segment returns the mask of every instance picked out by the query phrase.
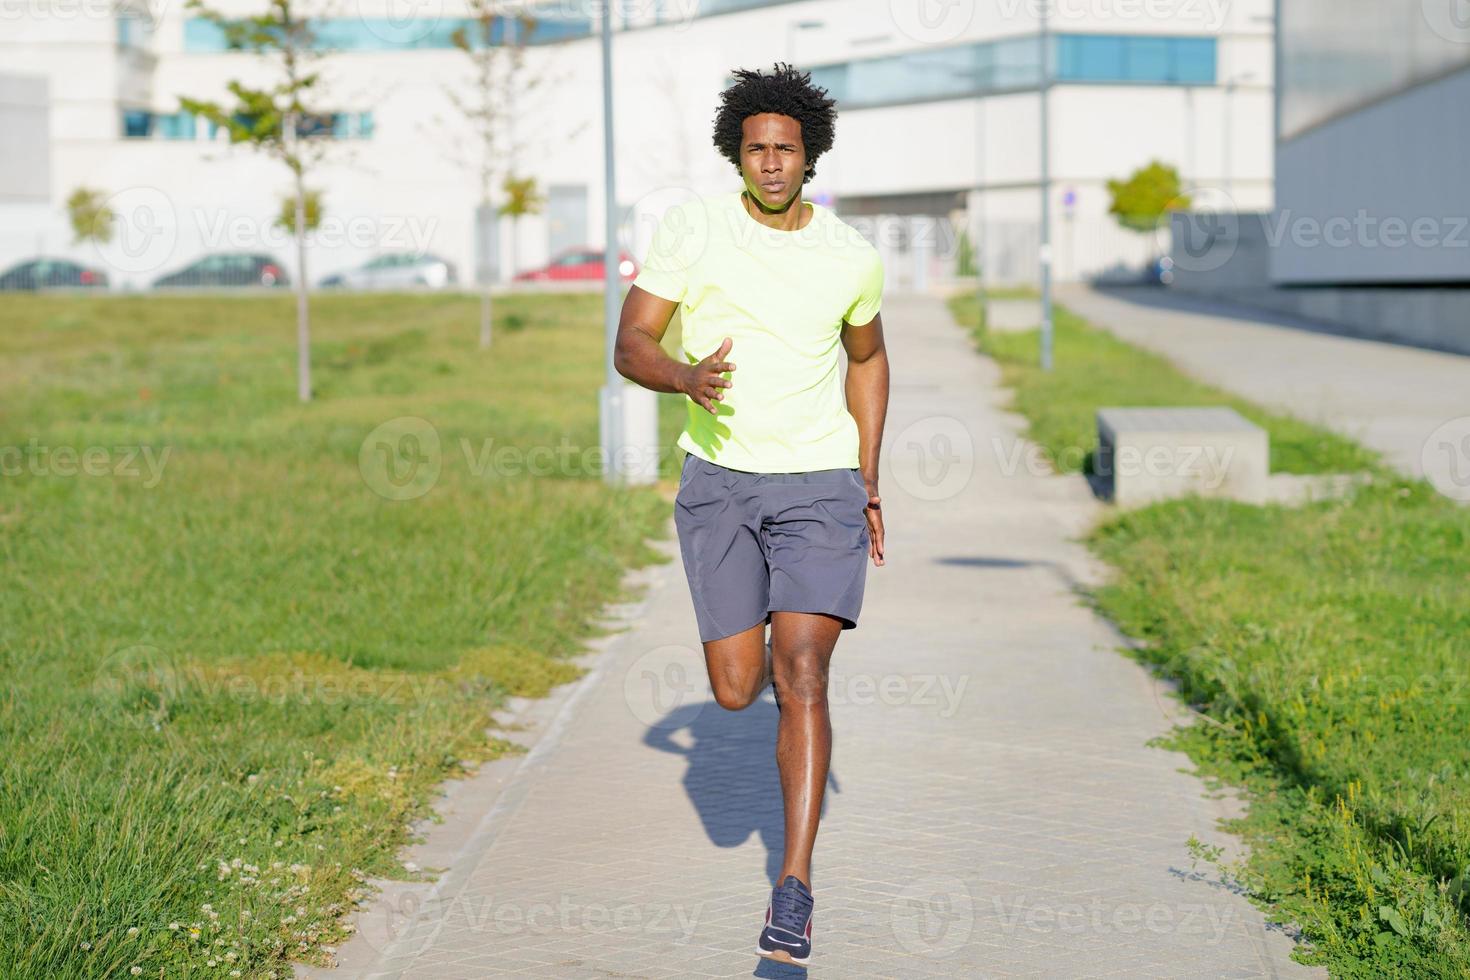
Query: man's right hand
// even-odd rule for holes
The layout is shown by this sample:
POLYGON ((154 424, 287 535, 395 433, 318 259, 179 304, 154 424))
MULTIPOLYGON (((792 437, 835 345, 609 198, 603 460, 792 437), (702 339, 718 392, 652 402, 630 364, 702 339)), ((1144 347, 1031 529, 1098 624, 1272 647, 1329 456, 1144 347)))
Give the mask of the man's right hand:
POLYGON ((684 369, 682 389, 687 396, 713 414, 718 412, 717 402, 723 400, 723 389, 732 387, 733 382, 720 376, 725 372, 733 371, 736 365, 724 360, 732 346, 732 338, 726 337, 717 351, 684 369))

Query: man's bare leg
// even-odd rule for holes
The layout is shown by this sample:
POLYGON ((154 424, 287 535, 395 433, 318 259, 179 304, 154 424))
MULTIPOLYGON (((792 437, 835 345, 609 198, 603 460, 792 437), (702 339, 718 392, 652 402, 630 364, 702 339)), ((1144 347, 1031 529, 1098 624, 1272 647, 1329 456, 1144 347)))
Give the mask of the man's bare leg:
POLYGON ((772 679, 768 647, 765 640, 766 625, 762 622, 740 633, 703 644, 708 676, 717 704, 729 710, 741 710, 755 701, 772 679))
POLYGON ((780 714, 776 752, 784 802, 785 824, 785 852, 777 883, 783 882, 788 874, 795 875, 809 890, 812 886, 810 864, 831 757, 831 730, 827 699, 829 662, 842 627, 841 619, 823 614, 776 611, 772 613, 772 643, 775 686, 780 693, 780 714))

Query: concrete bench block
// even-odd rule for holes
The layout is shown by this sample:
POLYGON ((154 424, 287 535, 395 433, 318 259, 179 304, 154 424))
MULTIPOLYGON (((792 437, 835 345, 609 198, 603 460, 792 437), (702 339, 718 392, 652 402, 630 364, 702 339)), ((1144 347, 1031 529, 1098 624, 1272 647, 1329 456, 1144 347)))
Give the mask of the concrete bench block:
POLYGON ((1269 487, 1269 438, 1267 432, 1228 407, 1193 408, 1177 407, 1142 408, 1112 407, 1099 409, 1096 415, 1099 443, 1096 470, 1111 489, 1111 500, 1121 506, 1134 506, 1193 493, 1261 503, 1267 499, 1269 487))

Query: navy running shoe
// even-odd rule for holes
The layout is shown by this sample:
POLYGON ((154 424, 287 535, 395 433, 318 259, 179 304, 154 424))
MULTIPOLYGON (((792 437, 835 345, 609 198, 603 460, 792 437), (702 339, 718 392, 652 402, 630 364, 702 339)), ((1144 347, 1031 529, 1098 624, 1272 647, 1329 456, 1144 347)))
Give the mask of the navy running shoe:
POLYGON ((795 875, 788 874, 781 884, 773 888, 765 918, 765 924, 758 941, 757 951, 759 955, 781 962, 802 966, 809 964, 811 949, 812 916, 814 901, 811 891, 795 875))

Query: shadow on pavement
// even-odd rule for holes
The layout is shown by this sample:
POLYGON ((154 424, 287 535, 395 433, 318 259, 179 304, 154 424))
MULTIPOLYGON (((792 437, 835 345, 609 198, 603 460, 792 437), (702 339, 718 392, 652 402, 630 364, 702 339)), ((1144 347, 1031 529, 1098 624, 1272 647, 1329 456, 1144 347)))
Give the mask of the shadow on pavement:
MULTIPOLYGON (((658 750, 685 756, 688 763, 682 783, 711 841, 721 848, 742 846, 753 833, 759 836, 767 851, 767 877, 774 886, 783 861, 785 840, 782 791, 775 756, 779 713, 768 691, 742 711, 728 711, 712 700, 681 706, 647 729, 643 743, 658 750)), ((829 772, 827 791, 823 793, 822 814, 824 818, 831 795, 840 791, 835 774, 829 772)))

